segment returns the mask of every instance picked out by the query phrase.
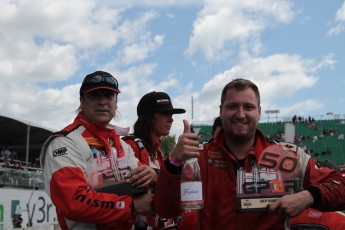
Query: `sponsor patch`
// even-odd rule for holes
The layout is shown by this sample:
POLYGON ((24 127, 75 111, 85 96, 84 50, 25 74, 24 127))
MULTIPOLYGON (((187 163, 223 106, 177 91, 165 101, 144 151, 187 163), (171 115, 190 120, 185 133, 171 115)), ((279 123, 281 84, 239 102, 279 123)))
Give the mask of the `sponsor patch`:
POLYGON ((283 150, 288 151, 290 151, 288 150, 295 152, 296 154, 297 150, 297 146, 293 144, 284 142, 279 142, 279 145, 282 146, 283 150))
POLYGON ((137 144, 140 149, 144 148, 144 146, 142 142, 140 141, 138 142, 137 143, 137 144))
POLYGON ((211 158, 223 158, 224 156, 222 152, 218 152, 208 151, 208 156, 211 158))
POLYGON ((169 99, 159 99, 158 101, 157 99, 157 104, 168 104, 169 103, 169 99))
POLYGON ((57 149, 53 151, 53 158, 60 156, 66 155, 68 154, 67 149, 66 147, 62 147, 62 148, 57 149))
POLYGON ((308 213, 308 217, 315 218, 320 218, 322 215, 322 213, 317 211, 313 212, 315 211, 312 211, 308 213))
POLYGON ((84 138, 90 147, 91 146, 95 146, 97 148, 102 148, 104 145, 102 141, 100 139, 92 137, 86 137, 88 138, 84 138))
POLYGON ((212 165, 216 168, 219 168, 224 169, 228 168, 228 164, 226 160, 213 159, 209 158, 208 160, 208 164, 212 165))

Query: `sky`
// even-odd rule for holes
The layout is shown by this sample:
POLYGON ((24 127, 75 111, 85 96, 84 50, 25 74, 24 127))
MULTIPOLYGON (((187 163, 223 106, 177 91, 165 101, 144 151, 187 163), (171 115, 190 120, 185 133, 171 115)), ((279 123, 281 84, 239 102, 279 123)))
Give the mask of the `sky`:
POLYGON ((122 127, 132 127, 136 119, 136 105, 143 95, 152 91, 163 91, 169 94, 175 107, 186 109, 186 114, 175 114, 171 135, 179 135, 183 129, 182 119, 195 123, 212 124, 213 119, 219 115, 220 95, 225 84, 236 78, 246 78, 257 84, 261 94, 262 122, 290 119, 294 114, 306 117, 310 115, 316 119, 328 119, 332 113, 334 117, 345 118, 345 0, 324 1, 320 0, 291 1, 287 0, 145 0, 138 1, 130 0, 0 0, 0 114, 29 122, 53 130, 60 130, 74 120, 79 103, 79 88, 84 76, 97 70, 109 71, 118 81, 120 90, 117 115, 112 123, 122 127), (273 110, 279 110, 277 114, 266 114, 273 110))

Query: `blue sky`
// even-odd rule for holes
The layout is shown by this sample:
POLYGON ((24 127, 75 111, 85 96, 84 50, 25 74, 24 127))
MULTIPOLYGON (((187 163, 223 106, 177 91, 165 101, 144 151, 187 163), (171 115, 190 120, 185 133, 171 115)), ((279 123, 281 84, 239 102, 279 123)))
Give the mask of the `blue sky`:
POLYGON ((74 119, 79 103, 79 86, 85 75, 96 70, 104 70, 113 74, 120 82, 119 113, 113 124, 132 127, 136 117, 136 105, 141 96, 151 91, 165 91, 171 96, 174 106, 186 108, 186 114, 174 116, 173 134, 178 135, 182 130, 182 119, 197 122, 210 123, 218 115, 221 90, 226 83, 237 77, 249 78, 260 87, 262 100, 262 121, 267 121, 266 110, 279 110, 279 119, 289 119, 295 114, 319 118, 332 118, 325 113, 331 112, 337 117, 345 118, 345 4, 343 0, 324 1, 320 0, 293 1, 283 0, 186 0, 182 1, 170 0, 118 1, 74 0, 0 0, 0 114, 31 122, 55 130, 61 129, 74 119), (194 115, 192 120, 191 96, 194 102, 194 115))

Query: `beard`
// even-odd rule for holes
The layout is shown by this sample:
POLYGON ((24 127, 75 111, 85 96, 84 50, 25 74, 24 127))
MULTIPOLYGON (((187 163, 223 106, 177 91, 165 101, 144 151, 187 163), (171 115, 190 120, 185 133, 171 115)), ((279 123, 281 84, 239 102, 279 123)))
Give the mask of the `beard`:
POLYGON ((242 143, 246 142, 252 138, 253 136, 253 134, 251 133, 244 133, 229 131, 225 131, 225 135, 227 139, 231 140, 231 142, 242 143))
POLYGON ((235 125, 231 124, 223 124, 224 131, 226 138, 232 142, 239 143, 243 143, 253 139, 255 135, 256 131, 256 127, 255 124, 251 124, 247 125, 244 127, 239 127, 235 125))

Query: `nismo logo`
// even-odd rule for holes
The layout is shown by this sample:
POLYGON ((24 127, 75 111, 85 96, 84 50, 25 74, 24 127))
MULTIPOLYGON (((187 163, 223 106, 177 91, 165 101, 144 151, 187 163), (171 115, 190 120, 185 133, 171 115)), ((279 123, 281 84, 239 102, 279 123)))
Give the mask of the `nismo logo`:
POLYGON ((85 203, 87 205, 96 207, 101 208, 110 209, 114 209, 115 205, 116 204, 112 201, 101 201, 97 199, 94 199, 88 198, 84 195, 78 195, 75 199, 80 201, 81 203, 85 203))
POLYGON ((66 147, 62 147, 62 148, 57 149, 53 151, 53 158, 64 155, 69 154, 67 153, 67 149, 66 147))

